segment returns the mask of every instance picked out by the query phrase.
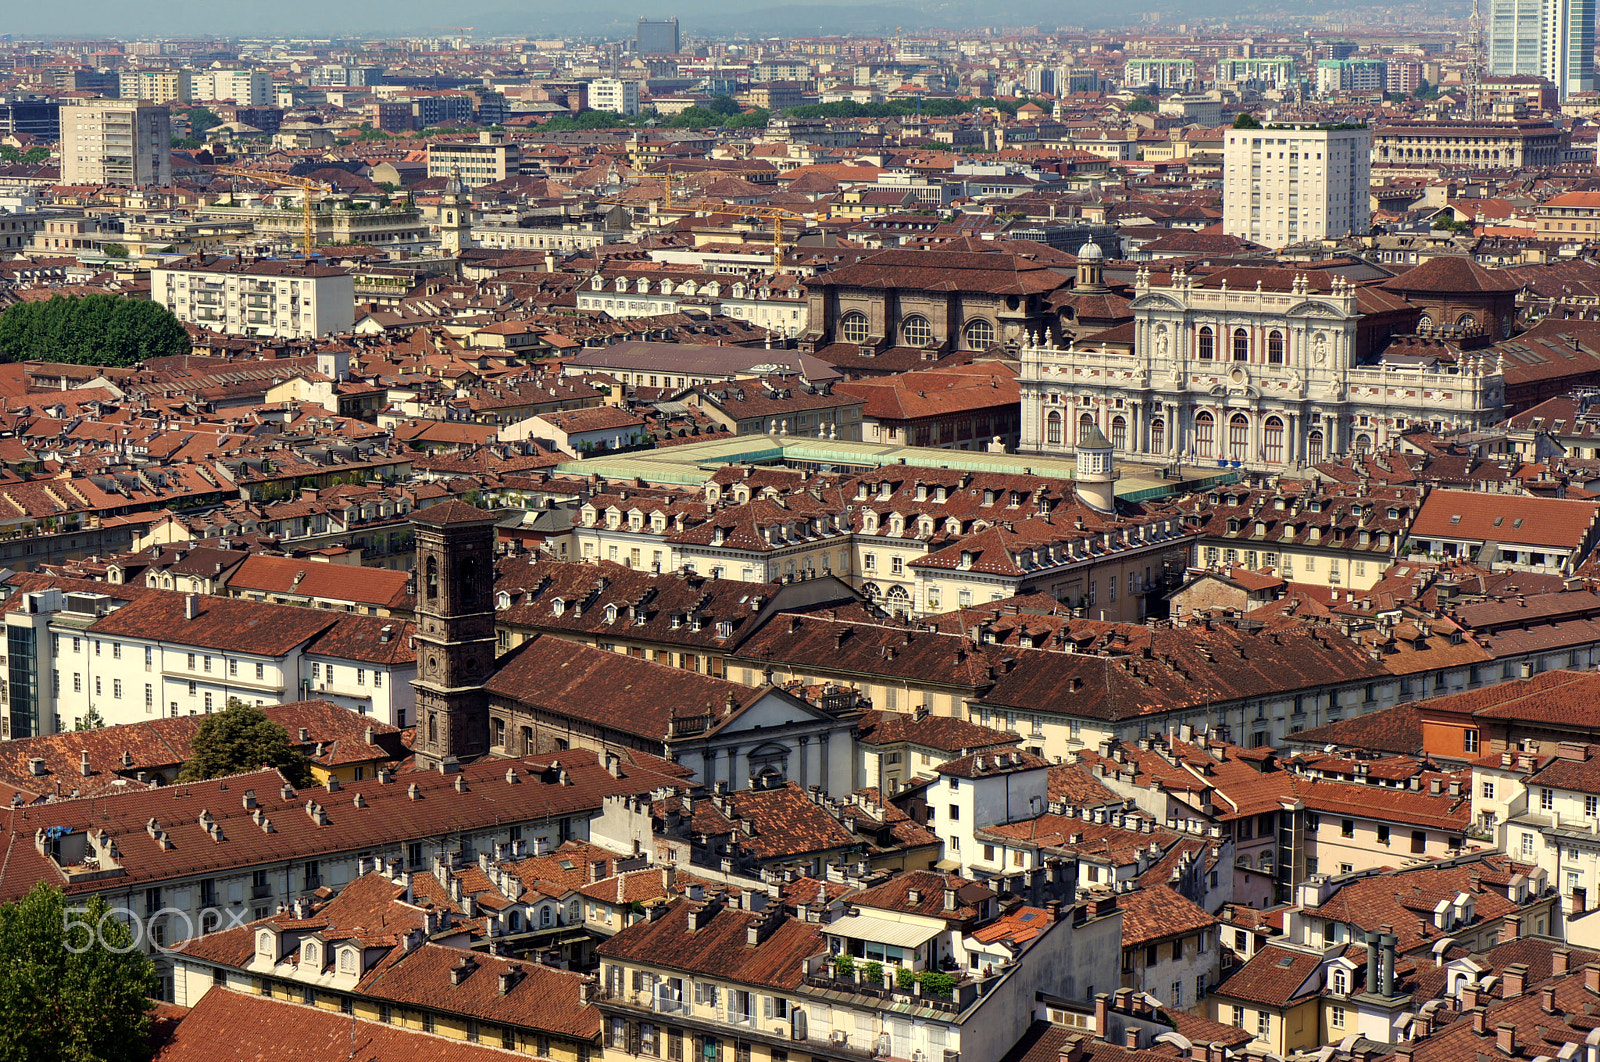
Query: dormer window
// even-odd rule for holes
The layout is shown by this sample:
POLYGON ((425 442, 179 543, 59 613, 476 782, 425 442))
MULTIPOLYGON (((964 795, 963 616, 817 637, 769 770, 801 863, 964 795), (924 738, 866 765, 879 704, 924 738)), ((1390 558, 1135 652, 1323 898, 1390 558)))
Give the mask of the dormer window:
POLYGON ((502 610, 511 607, 511 595, 505 591, 499 591, 496 595, 496 608, 502 610))
POLYGON ((974 554, 970 551, 962 551, 960 561, 960 570, 970 570, 974 562, 974 554))
POLYGON ((616 622, 618 615, 618 607, 614 604, 607 604, 604 610, 605 622, 609 624, 616 622))
POLYGON ((353 947, 347 947, 339 950, 339 971, 346 974, 358 972, 359 964, 357 950, 353 947))
POLYGON ((563 599, 558 597, 552 600, 551 607, 551 614, 554 616, 563 616, 566 606, 563 599))
POLYGON ((306 964, 313 969, 320 969, 321 965, 320 958, 320 947, 315 941, 307 941, 304 947, 304 956, 306 964))

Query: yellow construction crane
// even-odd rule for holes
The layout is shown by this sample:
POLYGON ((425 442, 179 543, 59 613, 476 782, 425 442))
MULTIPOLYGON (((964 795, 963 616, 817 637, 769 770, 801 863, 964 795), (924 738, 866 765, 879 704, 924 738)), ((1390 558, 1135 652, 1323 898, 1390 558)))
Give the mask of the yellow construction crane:
MULTIPOLYGON (((781 271, 784 246, 783 221, 803 221, 823 221, 828 215, 825 211, 804 212, 771 206, 731 204, 716 200, 697 199, 673 203, 669 200, 666 208, 703 214, 722 214, 773 222, 773 273, 781 271)), ((612 197, 598 200, 599 204, 624 206, 634 209, 639 205, 620 198, 612 197)))
POLYGON ((793 220, 804 222, 822 220, 827 216, 825 212, 801 212, 779 207, 750 205, 713 206, 707 203, 704 208, 724 213, 737 214, 747 217, 771 221, 773 233, 773 270, 775 274, 781 271, 784 251, 784 239, 783 222, 793 220))
POLYGON ((238 166, 217 167, 217 172, 233 176, 250 178, 268 183, 297 188, 302 191, 302 205, 303 223, 302 246, 304 255, 309 259, 316 245, 315 216, 315 201, 313 196, 322 192, 325 186, 320 182, 307 178, 238 166))

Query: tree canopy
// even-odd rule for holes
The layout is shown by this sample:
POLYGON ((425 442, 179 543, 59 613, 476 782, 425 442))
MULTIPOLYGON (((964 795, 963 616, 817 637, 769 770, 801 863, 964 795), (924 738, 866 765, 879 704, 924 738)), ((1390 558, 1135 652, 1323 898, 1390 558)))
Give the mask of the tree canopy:
POLYGON ((262 709, 231 698, 224 710, 204 717, 191 743, 191 758, 184 764, 178 781, 196 781, 259 768, 265 765, 278 768, 294 786, 308 785, 311 780, 309 759, 292 746, 286 728, 270 719, 262 709))
POLYGON ((1156 104, 1147 96, 1137 96, 1127 105, 1128 112, 1145 113, 1154 112, 1157 108, 1156 104))
POLYGON ((47 300, 14 304, 0 315, 0 361, 39 360, 102 366, 124 367, 151 358, 188 354, 193 347, 182 324, 165 308, 157 303, 108 294, 92 294, 84 296, 54 296, 47 300))
POLYGON ((1248 112, 1241 112, 1236 118, 1233 124, 1233 128, 1238 129, 1258 129, 1262 128, 1261 124, 1253 115, 1248 112))
POLYGON ((0 1003, 0 1062, 33 1062, 48 1059, 70 1062, 145 1062, 151 1058, 149 1000, 159 990, 154 967, 124 923, 113 917, 106 901, 98 896, 70 911, 63 891, 41 881, 24 899, 0 907, 0 1003))

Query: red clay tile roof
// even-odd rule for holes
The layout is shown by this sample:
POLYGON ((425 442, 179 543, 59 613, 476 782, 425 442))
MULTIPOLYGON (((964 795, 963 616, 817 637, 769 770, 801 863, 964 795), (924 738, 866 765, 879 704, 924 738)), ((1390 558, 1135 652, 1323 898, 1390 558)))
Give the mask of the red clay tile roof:
POLYGON ((1378 286, 1392 292, 1419 294, 1470 294, 1520 291, 1522 284, 1510 274, 1484 268, 1467 255, 1438 255, 1429 258, 1396 277, 1383 281, 1378 286))
POLYGON ((165 1037, 154 1057, 154 1062, 258 1062, 269 1057, 276 1062, 442 1062, 503 1062, 509 1056, 500 1050, 321 1009, 214 987, 170 1028, 162 1030, 165 1037))
POLYGON ((1165 885, 1156 885, 1123 894, 1117 898, 1117 906, 1123 911, 1122 942, 1124 948, 1143 945, 1208 929, 1218 924, 1218 919, 1165 885))
POLYGON ((1595 525, 1600 503, 1574 500, 1437 489, 1426 498, 1412 525, 1409 536, 1413 539, 1450 539, 1575 549, 1585 544, 1595 525))
POLYGON ((1321 986, 1314 977, 1321 964, 1321 957, 1268 944, 1214 990, 1214 994, 1227 998, 1281 1008, 1292 1001, 1315 993, 1321 986))
POLYGON ((655 920, 637 922, 596 947, 602 959, 623 960, 645 965, 790 991, 800 986, 805 958, 827 951, 820 923, 800 922, 775 908, 758 913, 720 907, 694 931, 689 928, 689 911, 700 903, 681 898, 669 904, 655 920), (748 926, 762 918, 778 918, 779 924, 757 945, 748 944, 748 926))

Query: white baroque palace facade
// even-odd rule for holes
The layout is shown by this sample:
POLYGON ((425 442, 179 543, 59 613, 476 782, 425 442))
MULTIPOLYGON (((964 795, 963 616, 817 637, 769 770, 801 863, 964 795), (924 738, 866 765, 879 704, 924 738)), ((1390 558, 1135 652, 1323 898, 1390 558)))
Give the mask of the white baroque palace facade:
POLYGON ((1503 418, 1504 380, 1497 362, 1468 356, 1460 365, 1414 357, 1358 366, 1355 359, 1359 314, 1355 287, 1336 277, 1318 292, 1302 274, 1286 286, 1229 289, 1226 280, 1188 276, 1180 266, 1166 286, 1153 286, 1146 268, 1135 281, 1135 340, 1131 351, 1092 337, 1080 348, 1032 344, 1021 349, 1022 451, 1069 454, 1089 424, 1099 428, 1118 453, 1155 462, 1220 463, 1263 471, 1306 467, 1358 449, 1383 449, 1405 429, 1423 424, 1436 429, 1488 427, 1503 418))

